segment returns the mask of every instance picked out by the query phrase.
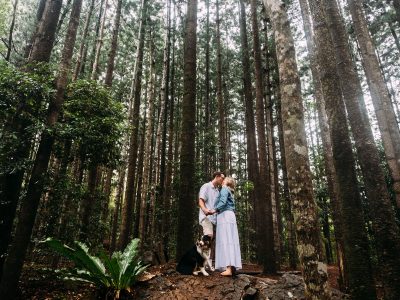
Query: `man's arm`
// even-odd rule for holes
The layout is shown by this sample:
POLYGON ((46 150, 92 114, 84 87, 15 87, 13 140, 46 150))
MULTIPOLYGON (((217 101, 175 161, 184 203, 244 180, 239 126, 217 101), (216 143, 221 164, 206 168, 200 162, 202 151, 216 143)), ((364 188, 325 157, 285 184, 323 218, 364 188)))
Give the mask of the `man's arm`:
POLYGON ((199 206, 202 210, 206 216, 209 215, 213 214, 213 211, 209 210, 205 205, 205 200, 203 198, 199 198, 199 206))

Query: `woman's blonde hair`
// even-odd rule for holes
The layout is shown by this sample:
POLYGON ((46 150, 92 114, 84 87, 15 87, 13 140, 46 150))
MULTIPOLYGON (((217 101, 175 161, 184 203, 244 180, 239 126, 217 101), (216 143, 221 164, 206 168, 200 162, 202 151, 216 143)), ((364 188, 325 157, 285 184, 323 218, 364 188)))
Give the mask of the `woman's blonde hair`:
POLYGON ((233 192, 235 189, 236 183, 234 179, 231 177, 225 177, 224 181, 227 187, 228 186, 233 192))

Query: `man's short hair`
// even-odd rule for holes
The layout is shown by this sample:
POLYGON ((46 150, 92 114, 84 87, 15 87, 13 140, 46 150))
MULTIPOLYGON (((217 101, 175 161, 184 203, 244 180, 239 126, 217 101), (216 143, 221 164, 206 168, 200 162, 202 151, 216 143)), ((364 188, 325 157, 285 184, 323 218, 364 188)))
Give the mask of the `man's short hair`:
POLYGON ((219 176, 224 175, 225 177, 225 173, 220 171, 215 171, 212 175, 213 180, 215 177, 221 177, 219 176))

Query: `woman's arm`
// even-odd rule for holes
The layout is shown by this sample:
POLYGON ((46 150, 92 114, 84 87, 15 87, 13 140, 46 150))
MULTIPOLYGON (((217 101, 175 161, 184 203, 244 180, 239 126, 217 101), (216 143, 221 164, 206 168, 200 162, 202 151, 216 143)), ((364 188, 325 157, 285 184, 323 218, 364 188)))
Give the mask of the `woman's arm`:
POLYGON ((218 212, 223 208, 225 207, 228 199, 229 193, 228 189, 226 188, 222 188, 215 204, 215 210, 218 212))

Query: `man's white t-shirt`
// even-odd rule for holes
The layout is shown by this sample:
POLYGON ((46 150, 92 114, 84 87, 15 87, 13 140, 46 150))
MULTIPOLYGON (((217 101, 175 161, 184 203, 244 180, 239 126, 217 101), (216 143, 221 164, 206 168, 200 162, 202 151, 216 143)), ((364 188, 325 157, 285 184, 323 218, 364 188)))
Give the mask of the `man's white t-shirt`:
MULTIPOLYGON (((219 190, 218 188, 214 186, 212 182, 208 182, 203 185, 200 190, 199 194, 199 198, 201 198, 204 200, 206 208, 207 208, 213 211, 215 202, 219 194, 219 190)), ((206 216, 200 207, 199 214, 199 222, 200 224, 202 220, 207 217, 213 224, 216 224, 216 214, 206 216)))

